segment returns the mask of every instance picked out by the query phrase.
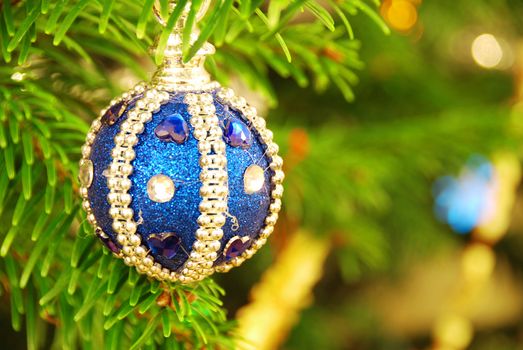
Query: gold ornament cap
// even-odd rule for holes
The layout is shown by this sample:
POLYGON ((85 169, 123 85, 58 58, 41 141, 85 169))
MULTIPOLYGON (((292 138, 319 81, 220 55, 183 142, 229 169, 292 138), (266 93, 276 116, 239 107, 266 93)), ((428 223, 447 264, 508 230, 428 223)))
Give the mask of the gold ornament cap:
MULTIPOLYGON (((210 74, 206 71, 204 67, 206 56, 211 55, 215 53, 215 47, 206 41, 203 45, 188 62, 183 62, 183 45, 182 33, 185 25, 187 13, 190 3, 188 3, 183 13, 174 27, 173 32, 169 35, 166 46, 163 53, 163 62, 158 68, 153 77, 153 83, 160 85, 170 90, 188 90, 193 87, 197 90, 204 90, 208 89, 216 86, 211 80, 210 74)), ((202 18, 209 6, 209 1, 204 1, 196 17, 198 21, 202 18)), ((195 25, 190 36, 190 44, 193 45, 198 38, 198 31, 195 25)), ((165 22, 155 7, 155 14, 160 24, 165 25, 165 22)), ((176 3, 174 0, 171 4, 172 8, 176 7, 176 3)))

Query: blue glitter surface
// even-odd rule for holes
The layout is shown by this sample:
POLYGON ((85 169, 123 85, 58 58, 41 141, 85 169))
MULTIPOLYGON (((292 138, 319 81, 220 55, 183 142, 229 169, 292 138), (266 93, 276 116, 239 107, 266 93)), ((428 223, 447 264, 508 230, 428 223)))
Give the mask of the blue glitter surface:
MULTIPOLYGON (((201 185, 199 178, 200 171, 199 160, 200 156, 187 109, 183 101, 184 94, 177 94, 154 115, 151 121, 146 124, 144 132, 139 137, 139 141, 134 149, 136 157, 132 164, 134 169, 130 178, 132 182, 130 193, 133 199, 131 205, 134 212, 134 220, 139 223, 138 231, 145 245, 150 235, 165 232, 175 233, 181 240, 181 246, 173 260, 152 254, 161 265, 173 270, 179 269, 187 259, 195 239, 195 233, 198 228, 197 219, 200 214, 198 207, 201 200, 199 192, 201 185), (162 120, 175 113, 180 114, 189 125, 190 136, 186 142, 181 145, 162 141, 155 136, 154 130, 162 120), (149 199, 147 192, 147 183, 151 177, 160 174, 168 175, 174 182, 177 189, 172 199, 164 203, 158 203, 149 199)), ((229 216, 223 228, 224 234, 216 265, 224 261, 223 250, 228 241, 235 236, 256 238, 264 224, 264 220, 268 213, 271 186, 270 182, 271 172, 265 152, 265 147, 260 141, 259 134, 241 114, 215 101, 217 114, 222 124, 227 117, 235 117, 244 121, 249 127, 254 136, 252 145, 247 149, 227 145, 226 150, 227 158, 229 194, 228 204, 229 214, 237 218, 239 227, 235 232, 232 228, 233 222, 229 216), (265 185, 258 193, 246 194, 244 190, 243 176, 247 167, 256 164, 265 170, 265 185)), ((126 113, 115 125, 102 127, 93 144, 91 157, 94 167, 94 179, 89 191, 89 196, 95 217, 103 231, 114 239, 115 235, 111 227, 112 221, 108 213, 110 206, 107 200, 108 189, 105 176, 101 173, 111 164, 111 150, 114 146, 113 139, 120 127, 121 122, 126 119, 126 113)))
MULTIPOLYGON (((93 143, 90 158, 93 163, 94 174, 92 183, 88 190, 89 201, 94 215, 100 228, 111 238, 113 242, 117 243, 116 236, 112 228, 112 219, 109 215, 110 204, 107 199, 109 192, 107 184, 107 180, 103 173, 109 166, 112 162, 111 151, 114 147, 114 138, 119 131, 120 125, 126 118, 127 111, 134 107, 134 103, 131 103, 126 110, 125 114, 114 124, 110 126, 103 124, 96 137, 93 143)), ((119 248, 122 245, 117 244, 119 248)))
POLYGON ((268 209, 270 204, 270 193, 271 187, 270 182, 271 172, 267 158, 265 155, 265 147, 260 141, 259 135, 255 128, 239 113, 233 110, 228 106, 215 102, 216 112, 221 122, 224 124, 225 119, 232 116, 240 119, 248 125, 254 137, 252 144, 248 149, 244 149, 227 145, 226 152, 227 158, 229 193, 229 198, 228 203, 229 213, 237 218, 239 225, 238 230, 232 231, 232 221, 229 217, 223 228, 224 235, 221 241, 221 247, 219 256, 214 265, 224 262, 223 250, 228 241, 235 236, 256 238, 264 224, 264 220, 268 213, 268 209), (259 165, 265 172, 265 184, 259 192, 252 194, 245 193, 243 177, 246 168, 254 164, 259 165))
POLYGON ((154 114, 152 120, 146 124, 144 132, 140 135, 138 143, 135 148, 136 157, 133 163, 132 186, 130 192, 133 199, 131 206, 135 214, 134 220, 143 223, 138 226, 138 231, 145 243, 149 235, 167 232, 175 233, 181 240, 181 246, 172 260, 167 259, 162 256, 153 254, 156 260, 163 265, 173 270, 178 269, 187 259, 195 239, 195 233, 198 228, 197 219, 200 214, 198 207, 201 200, 199 193, 201 185, 199 178, 200 171, 197 141, 192 135, 194 129, 190 125, 190 116, 187 111, 187 106, 181 102, 179 97, 162 106, 160 111, 154 114), (165 142, 156 137, 154 130, 165 118, 176 113, 180 114, 189 125, 190 136, 187 141, 180 145, 176 143, 165 142), (168 175, 175 183, 176 191, 171 201, 163 203, 154 202, 147 195, 147 183, 150 178, 159 174, 168 175))

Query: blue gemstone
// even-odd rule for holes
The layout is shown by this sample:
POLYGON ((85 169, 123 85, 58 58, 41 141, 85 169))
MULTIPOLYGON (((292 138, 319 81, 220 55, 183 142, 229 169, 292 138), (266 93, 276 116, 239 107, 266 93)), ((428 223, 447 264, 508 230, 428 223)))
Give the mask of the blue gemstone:
POLYGON ((118 119, 122 116, 125 111, 127 107, 127 102, 123 100, 119 102, 110 107, 102 117, 101 119, 102 123, 108 125, 112 125, 116 123, 118 119))
POLYGON ((224 129, 224 138, 226 142, 230 145, 234 147, 240 147, 244 149, 248 149, 252 143, 252 134, 247 125, 238 118, 227 118, 224 129))
POLYGON ((150 248, 154 254, 162 256, 168 259, 173 259, 175 256, 179 248, 181 243, 181 239, 177 235, 173 233, 162 233, 150 235, 147 239, 150 248))
POLYGON ((189 135, 189 131, 188 126, 186 122, 180 114, 176 113, 167 117, 161 121, 155 129, 155 135, 161 140, 165 142, 176 142, 177 144, 181 144, 188 140, 189 135))
POLYGON ((227 248, 225 252, 225 257, 226 261, 228 261, 243 254, 247 248, 251 245, 251 239, 249 238, 244 242, 242 238, 238 237, 234 237, 229 243, 227 248))
POLYGON ((101 240, 104 245, 115 254, 119 254, 120 250, 120 249, 112 239, 108 236, 101 230, 97 229, 96 232, 97 237, 101 240))

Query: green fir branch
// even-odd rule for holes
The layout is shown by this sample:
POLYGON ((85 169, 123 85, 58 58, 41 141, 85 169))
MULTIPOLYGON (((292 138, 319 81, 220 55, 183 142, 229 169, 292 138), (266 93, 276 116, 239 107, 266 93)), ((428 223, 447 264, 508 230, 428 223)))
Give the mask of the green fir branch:
MULTIPOLYGON (((82 202, 78 199, 77 164, 89 122, 104 105, 123 88, 114 75, 115 69, 128 69, 136 80, 147 78, 147 49, 158 35, 156 45, 161 49, 151 56, 159 63, 168 37, 181 13, 181 6, 169 14, 168 1, 160 1, 167 23, 163 30, 150 13, 155 1, 96 0, 38 0, 34 1, 5 1, 1 3, 0 30, 0 51, 5 64, 0 69, 0 256, 0 292, 9 295, 12 325, 15 330, 21 330, 25 323, 28 348, 37 349, 46 341, 48 323, 56 326, 52 341, 54 348, 105 348, 109 349, 170 348, 217 349, 234 348, 234 340, 230 335, 235 324, 228 321, 220 299, 224 291, 209 278, 194 286, 158 283, 141 276, 100 248, 80 208, 82 202)), ((310 83, 319 90, 324 90, 333 82, 348 100, 353 98, 351 87, 357 82, 355 71, 362 67, 350 20, 354 9, 341 6, 327 6, 317 0, 271 1, 268 6, 258 0, 214 1, 210 10, 198 25, 201 30, 199 38, 192 44, 189 40, 189 29, 184 32, 184 60, 190 59, 207 39, 219 47, 218 53, 207 61, 207 66, 217 80, 224 82, 231 76, 237 76, 267 97, 273 106, 278 101, 269 74, 273 72, 296 81, 299 86, 305 87, 310 83), (305 24, 297 19, 304 10, 315 17, 305 24)), ((194 22, 200 2, 193 1, 187 17, 194 22)), ((355 8, 363 10, 361 2, 349 1, 355 8)))

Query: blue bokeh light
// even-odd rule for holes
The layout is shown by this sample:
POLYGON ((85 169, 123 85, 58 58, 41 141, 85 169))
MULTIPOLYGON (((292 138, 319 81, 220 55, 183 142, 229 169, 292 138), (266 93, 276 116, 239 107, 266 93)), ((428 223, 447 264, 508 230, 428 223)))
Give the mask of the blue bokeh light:
POLYGON ((482 156, 474 155, 468 160, 462 172, 459 177, 445 176, 440 178, 435 182, 433 190, 435 201, 435 213, 438 219, 446 223, 456 232, 460 234, 466 234, 473 230, 480 223, 491 198, 490 194, 494 177, 494 170, 490 161, 482 156))

